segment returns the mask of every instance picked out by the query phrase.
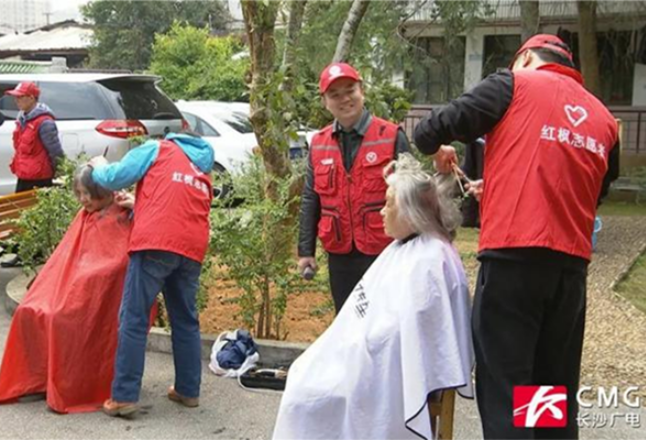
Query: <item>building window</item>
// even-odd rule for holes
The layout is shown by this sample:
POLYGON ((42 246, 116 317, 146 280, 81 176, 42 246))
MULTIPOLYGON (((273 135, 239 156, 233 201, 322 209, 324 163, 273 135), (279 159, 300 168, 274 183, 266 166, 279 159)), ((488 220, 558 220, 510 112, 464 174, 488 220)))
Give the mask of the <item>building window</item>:
POLYGON ((465 37, 452 38, 448 45, 444 37, 420 37, 413 40, 413 65, 407 74, 406 83, 406 88, 414 92, 413 104, 438 104, 445 103, 461 94, 464 86, 465 52, 465 37))
POLYGON ((516 52, 520 46, 520 35, 487 35, 484 40, 484 51, 483 68, 482 72, 483 78, 503 68, 508 68, 516 52))

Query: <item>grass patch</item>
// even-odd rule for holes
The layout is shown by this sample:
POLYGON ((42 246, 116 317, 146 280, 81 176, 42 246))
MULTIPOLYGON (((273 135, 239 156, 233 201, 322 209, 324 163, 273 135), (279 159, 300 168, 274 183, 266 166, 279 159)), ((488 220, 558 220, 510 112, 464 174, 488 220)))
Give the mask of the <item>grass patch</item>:
POLYGON ((454 244, 459 252, 460 257, 467 272, 467 276, 470 277, 474 275, 469 271, 474 271, 478 267, 477 258, 477 254, 479 235, 479 230, 472 228, 459 228, 455 239, 454 244))
POLYGON ((473 253, 477 252, 478 243, 479 237, 479 229, 471 228, 459 228, 457 231, 456 238, 454 242, 456 246, 461 252, 468 253, 473 253))
POLYGON ((599 208, 598 215, 603 216, 637 216, 642 215, 646 216, 646 203, 634 203, 615 201, 604 201, 602 205, 599 208))
POLYGON ((628 300, 640 310, 646 314, 646 253, 639 257, 624 280, 617 286, 616 291, 628 300))

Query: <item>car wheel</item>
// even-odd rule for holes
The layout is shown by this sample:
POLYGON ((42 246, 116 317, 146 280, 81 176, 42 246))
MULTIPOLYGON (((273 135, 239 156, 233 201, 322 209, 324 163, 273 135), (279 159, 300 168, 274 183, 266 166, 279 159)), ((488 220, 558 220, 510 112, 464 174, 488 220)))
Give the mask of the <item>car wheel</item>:
POLYGON ((226 200, 230 196, 233 189, 231 176, 228 172, 223 166, 216 162, 213 167, 211 175, 212 176, 213 198, 215 200, 226 200))

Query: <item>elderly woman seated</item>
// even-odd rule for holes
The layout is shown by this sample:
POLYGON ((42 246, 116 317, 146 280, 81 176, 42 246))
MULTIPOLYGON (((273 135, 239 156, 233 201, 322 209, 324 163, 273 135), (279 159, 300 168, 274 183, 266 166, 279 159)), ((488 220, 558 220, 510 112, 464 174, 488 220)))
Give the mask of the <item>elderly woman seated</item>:
POLYGON ((451 243, 460 220, 458 208, 447 195, 454 182, 447 182, 446 190, 438 185, 434 178, 422 171, 421 166, 411 155, 404 154, 385 169, 388 187, 385 206, 382 211, 386 233, 395 239, 376 260, 355 288, 335 320, 323 335, 295 361, 290 369, 274 432, 274 439, 337 438, 372 439, 433 438, 426 398, 436 391, 453 388, 466 397, 473 397, 471 374, 473 359, 470 326, 470 305, 467 282, 459 255, 451 243))
POLYGON ((13 317, 0 372, 0 403, 11 403, 26 395, 39 395, 45 397, 50 408, 60 413, 94 411, 100 409, 103 401, 109 397, 117 339, 118 315, 128 259, 127 251, 131 227, 131 209, 134 199, 126 194, 117 194, 96 185, 91 179, 91 167, 83 166, 76 172, 74 183, 74 192, 82 206, 60 243, 32 284, 13 317))

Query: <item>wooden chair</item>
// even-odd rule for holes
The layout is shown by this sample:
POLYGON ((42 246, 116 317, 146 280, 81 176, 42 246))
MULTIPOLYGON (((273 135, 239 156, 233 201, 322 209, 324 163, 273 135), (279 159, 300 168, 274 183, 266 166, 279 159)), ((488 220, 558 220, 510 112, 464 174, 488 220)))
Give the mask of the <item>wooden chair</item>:
POLYGON ((22 211, 31 207, 37 202, 36 189, 4 196, 0 196, 0 240, 4 240, 10 238, 17 230, 17 226, 15 221, 20 215, 22 211))
POLYGON ((455 403, 455 389, 449 389, 433 393, 428 399, 428 405, 431 421, 432 431, 438 439, 445 440, 451 440, 453 437, 453 423, 455 403))

